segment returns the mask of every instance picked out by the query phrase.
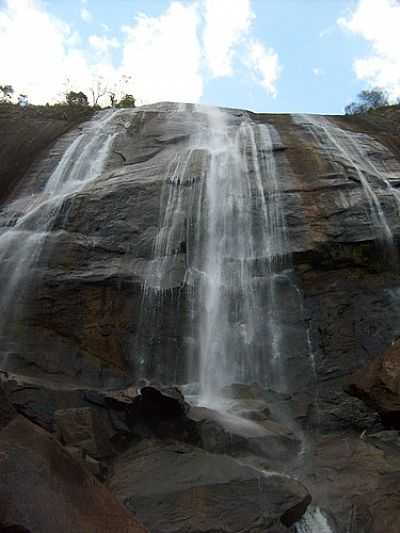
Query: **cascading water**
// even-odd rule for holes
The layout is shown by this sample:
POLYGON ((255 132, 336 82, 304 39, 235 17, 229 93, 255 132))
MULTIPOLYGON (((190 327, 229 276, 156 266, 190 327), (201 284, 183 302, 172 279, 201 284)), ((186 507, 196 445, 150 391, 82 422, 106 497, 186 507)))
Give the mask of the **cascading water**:
MULTIPOLYGON (((82 128, 81 132, 71 143, 65 151, 56 167, 49 177, 42 191, 32 196, 32 203, 27 202, 27 206, 10 228, 7 224, 0 236, 0 259, 1 269, 0 274, 4 289, 0 296, 0 310, 2 317, 0 336, 2 341, 3 367, 8 364, 8 357, 14 343, 14 330, 17 317, 23 307, 23 302, 29 288, 32 271, 40 257, 50 232, 68 195, 76 193, 100 175, 103 170, 117 134, 115 120, 120 112, 107 111, 99 114, 82 128)), ((12 212, 12 203, 8 209, 12 212)))
POLYGON ((359 138, 355 133, 343 129, 337 126, 326 117, 309 115, 294 115, 293 118, 296 123, 308 129, 318 144, 320 149, 333 161, 338 161, 338 155, 344 167, 355 171, 369 205, 369 213, 374 230, 378 239, 382 241, 393 254, 393 237, 392 230, 387 220, 381 201, 381 194, 389 194, 399 211, 400 205, 399 192, 393 188, 390 182, 390 174, 378 168, 372 161, 359 138))
POLYGON ((295 533, 334 533, 327 519, 318 507, 313 507, 308 509, 306 513, 300 521, 296 526, 295 533))
POLYGON ((208 112, 209 128, 207 147, 210 155, 206 187, 207 205, 203 275, 200 279, 200 298, 202 305, 199 336, 200 344, 200 376, 201 392, 204 402, 212 401, 224 385, 235 382, 252 382, 271 383, 271 377, 282 380, 283 374, 278 368, 282 364, 278 285, 284 268, 289 264, 289 251, 286 227, 280 200, 277 173, 274 157, 271 127, 255 124, 246 116, 239 125, 229 124, 229 115, 215 108, 208 112))
POLYGON ((167 381, 181 370, 172 371, 171 366, 179 366, 178 357, 167 367, 157 332, 172 298, 174 308, 179 307, 181 294, 190 302, 185 314, 186 332, 194 340, 191 347, 186 346, 180 365, 186 364, 186 378, 180 373, 180 382, 200 381, 201 403, 215 404, 220 397, 223 386, 236 382, 249 383, 256 382, 282 390, 287 390, 288 359, 292 356, 307 358, 307 341, 302 312, 302 296, 295 282, 280 186, 280 176, 275 157, 275 146, 281 144, 277 133, 272 126, 253 122, 249 115, 200 106, 189 109, 169 105, 163 112, 168 129, 178 132, 185 140, 178 150, 166 150, 162 164, 164 178, 160 210, 160 223, 155 240, 152 259, 146 268, 139 331, 135 348, 137 376, 159 381, 167 381))

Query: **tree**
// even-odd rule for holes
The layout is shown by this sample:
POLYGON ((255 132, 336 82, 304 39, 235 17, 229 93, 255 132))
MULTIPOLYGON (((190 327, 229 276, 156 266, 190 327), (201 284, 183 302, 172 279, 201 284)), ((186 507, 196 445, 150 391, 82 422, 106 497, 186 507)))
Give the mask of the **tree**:
POLYGON ((136 101, 133 95, 129 94, 125 94, 121 99, 117 105, 118 108, 133 108, 135 107, 135 103, 136 101))
POLYGON ((2 94, 2 96, 0 96, 0 102, 3 103, 9 103, 11 100, 13 93, 14 95, 14 90, 12 86, 13 85, 0 85, 0 91, 2 94))
POLYGON ((387 93, 383 90, 379 88, 373 88, 375 89, 361 91, 357 96, 358 100, 357 102, 353 102, 345 107, 345 114, 355 114, 365 112, 382 107, 388 106, 389 104, 388 97, 387 93))
POLYGON ((88 98, 85 93, 81 91, 77 92, 70 90, 66 95, 66 101, 68 105, 75 106, 87 106, 89 105, 88 98))
POLYGON ((110 104, 114 109, 116 102, 116 94, 113 90, 109 91, 108 95, 110 99, 110 104))
POLYGON ((92 103, 93 107, 97 107, 98 105, 99 99, 106 95, 108 91, 108 87, 107 84, 102 76, 100 76, 93 80, 90 90, 92 98, 92 103))
POLYGON ((110 100, 111 107, 118 107, 118 100, 128 93, 129 87, 130 82, 131 84, 132 77, 128 75, 123 74, 119 79, 114 81, 109 88, 108 92, 108 96, 110 100))

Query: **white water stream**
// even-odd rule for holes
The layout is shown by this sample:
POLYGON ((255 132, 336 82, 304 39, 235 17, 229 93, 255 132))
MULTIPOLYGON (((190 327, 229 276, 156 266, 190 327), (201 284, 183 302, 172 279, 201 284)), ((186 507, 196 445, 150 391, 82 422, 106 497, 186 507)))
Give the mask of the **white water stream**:
POLYGON ((296 524, 296 533, 334 533, 327 519, 322 512, 318 507, 310 507, 299 523, 296 524))
POLYGON ((186 140, 176 149, 166 149, 162 156, 163 186, 160 205, 160 222, 153 249, 153 257, 146 266, 139 331, 135 347, 137 376, 162 382, 167 375, 171 379, 174 364, 180 371, 186 363, 186 382, 200 381, 201 403, 210 406, 220 403, 221 389, 231 383, 259 383, 283 391, 287 389, 286 374, 290 349, 307 356, 307 340, 302 318, 302 296, 296 285, 292 264, 281 189, 282 177, 277 165, 275 146, 282 145, 277 132, 271 125, 255 123, 248 114, 200 106, 184 107, 168 105, 159 109, 168 132, 176 131, 186 140), (186 321, 186 333, 193 341, 184 354, 170 360, 170 368, 165 371, 165 359, 157 332, 162 329, 161 320, 186 299, 190 303, 184 315, 176 320, 186 321), (294 342, 284 332, 284 328, 297 336, 294 342), (181 289, 186 295, 180 300, 181 289))
POLYGON ((362 187, 369 206, 369 212, 374 230, 378 239, 382 240, 390 250, 394 248, 393 235, 382 205, 381 194, 387 194, 391 195, 400 213, 400 202, 399 191, 393 188, 390 182, 390 174, 378 169, 372 161, 357 134, 341 128, 325 117, 316 115, 294 115, 293 118, 296 123, 308 129, 325 155, 332 161, 340 160, 345 168, 353 169, 362 187))
POLYGON ((253 123, 246 115, 239 125, 229 125, 229 115, 218 109, 211 109, 207 112, 209 127, 207 141, 207 149, 210 154, 206 185, 205 242, 203 275, 200 279, 200 296, 202 308, 199 336, 200 348, 200 376, 201 394, 205 403, 212 403, 224 385, 235 382, 258 382, 267 383, 271 378, 270 373, 274 366, 281 366, 281 331, 279 317, 280 302, 277 287, 288 259, 289 250, 286 226, 280 200, 278 175, 273 150, 272 127, 253 123))
POLYGON ((80 191, 90 182, 96 179, 103 170, 117 134, 117 126, 116 122, 119 112, 108 111, 99 114, 84 126, 81 132, 66 149, 55 169, 50 176, 42 192, 32 197, 32 201, 12 227, 6 227, 0 235, 0 253, 1 275, 3 288, 0 294, 0 310, 2 317, 0 332, 2 343, 3 366, 7 364, 8 354, 12 341, 3 337, 5 330, 10 324, 14 325, 28 291, 33 269, 38 261, 62 206, 67 197, 80 191))

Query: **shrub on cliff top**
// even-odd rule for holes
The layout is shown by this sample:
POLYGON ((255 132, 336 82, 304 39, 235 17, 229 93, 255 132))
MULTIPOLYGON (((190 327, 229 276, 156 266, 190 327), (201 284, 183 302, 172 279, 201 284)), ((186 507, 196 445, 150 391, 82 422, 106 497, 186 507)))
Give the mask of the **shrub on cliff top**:
POLYGON ((1 92, 0 99, 0 103, 10 103, 11 101, 12 95, 14 94, 14 90, 12 86, 13 85, 0 85, 0 94, 1 92))
POLYGON ((120 101, 117 105, 118 108, 134 108, 135 106, 136 101, 133 95, 129 94, 127 94, 123 96, 120 101))
POLYGON ((361 91, 357 96, 358 100, 357 102, 353 102, 345 107, 345 114, 356 114, 388 106, 389 102, 387 93, 383 90, 379 88, 373 88, 375 89, 361 91))
POLYGON ((88 98, 85 93, 81 91, 77 92, 73 91, 69 91, 66 95, 66 101, 68 105, 81 106, 87 106, 89 105, 88 98))

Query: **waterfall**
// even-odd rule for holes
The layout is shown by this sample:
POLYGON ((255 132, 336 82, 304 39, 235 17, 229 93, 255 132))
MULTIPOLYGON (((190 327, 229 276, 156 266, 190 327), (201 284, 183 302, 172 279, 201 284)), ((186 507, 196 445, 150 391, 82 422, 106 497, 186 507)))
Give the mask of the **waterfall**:
POLYGON ((295 528, 296 533, 334 533, 322 511, 317 507, 310 506, 306 513, 300 521, 296 524, 295 528))
MULTIPOLYGON (((201 205, 201 195, 204 167, 202 161, 205 154, 202 149, 202 127, 185 104, 162 103, 140 108, 145 118, 147 111, 154 114, 156 110, 162 117, 162 123, 166 136, 174 132, 183 139, 178 149, 174 144, 166 146, 153 161, 163 182, 161 189, 159 223, 153 245, 152 255, 144 270, 144 275, 138 332, 133 349, 135 377, 166 383, 185 381, 189 353, 185 353, 185 358, 175 358, 167 362, 165 357, 166 345, 171 340, 164 337, 164 347, 160 340, 164 317, 172 312, 177 317, 171 329, 176 330, 188 319, 179 313, 181 301, 185 299, 185 283, 190 267, 189 262, 192 254, 191 225, 190 221, 197 211, 197 205, 201 205)), ((177 345, 175 351, 180 351, 177 345)))
POLYGON ((145 269, 139 325, 134 348, 136 378, 144 378, 161 382, 200 382, 201 402, 208 404, 218 401, 223 387, 234 382, 249 383, 256 382, 283 391, 288 389, 288 359, 293 356, 304 357, 305 366, 309 367, 307 345, 303 316, 302 296, 296 284, 284 211, 280 172, 277 165, 275 146, 281 145, 278 133, 271 125, 253 122, 249 114, 199 106, 161 105, 157 107, 167 130, 183 138, 178 148, 166 146, 153 164, 159 167, 163 181, 160 205, 160 221, 153 248, 153 254, 145 269), (174 313, 180 333, 162 320, 174 313), (174 339, 180 335, 191 342, 174 348, 174 339))
POLYGON ((342 129, 337 126, 326 117, 307 115, 293 115, 294 122, 308 129, 321 150, 332 161, 340 161, 344 168, 355 171, 368 203, 371 221, 377 238, 385 243, 389 250, 394 251, 392 230, 383 209, 379 193, 386 192, 392 197, 400 213, 400 203, 399 192, 392 187, 389 174, 378 169, 376 165, 372 162, 358 135, 347 130, 342 129))
MULTIPOLYGON (((258 382, 265 384, 284 379, 281 320, 282 304, 279 287, 285 280, 290 262, 288 238, 281 200, 272 136, 278 136, 271 126, 253 123, 246 115, 237 125, 228 114, 218 109, 211 109, 207 111, 208 125, 207 149, 209 153, 206 187, 206 200, 202 215, 202 225, 205 236, 199 291, 199 297, 201 308, 199 330, 200 356, 200 381, 202 402, 213 403, 224 385, 235 382, 258 382)), ((283 383, 274 383, 279 387, 283 383)))
MULTIPOLYGON (((49 177, 42 191, 32 196, 32 201, 19 217, 10 227, 6 227, 0 235, 0 275, 3 287, 0 297, 0 309, 2 316, 0 335, 2 341, 3 365, 7 365, 10 348, 10 338, 15 337, 15 332, 11 331, 11 335, 6 335, 8 328, 13 328, 29 288, 32 272, 39 260, 53 226, 67 197, 78 192, 102 173, 117 133, 115 119, 121 112, 106 111, 99 114, 81 128, 80 132, 66 149, 56 167, 49 177)), ((12 212, 13 203, 7 209, 12 212)))

